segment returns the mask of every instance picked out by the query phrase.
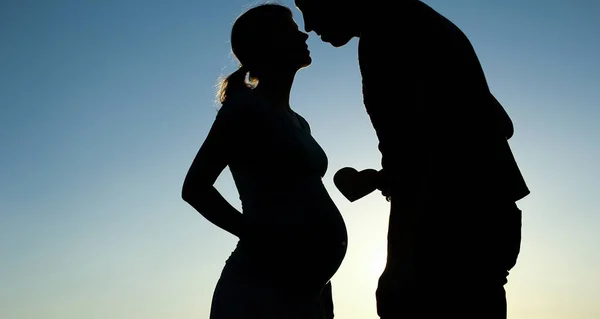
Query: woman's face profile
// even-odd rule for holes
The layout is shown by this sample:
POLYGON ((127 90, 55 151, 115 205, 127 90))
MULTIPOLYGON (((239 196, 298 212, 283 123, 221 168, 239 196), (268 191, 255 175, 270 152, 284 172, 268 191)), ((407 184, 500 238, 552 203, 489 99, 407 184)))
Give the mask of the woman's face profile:
POLYGON ((311 64, 312 61, 306 40, 308 39, 308 35, 300 30, 293 18, 291 14, 289 15, 282 15, 273 19, 271 27, 266 33, 264 56, 266 59, 266 63, 278 68, 298 70, 311 64))

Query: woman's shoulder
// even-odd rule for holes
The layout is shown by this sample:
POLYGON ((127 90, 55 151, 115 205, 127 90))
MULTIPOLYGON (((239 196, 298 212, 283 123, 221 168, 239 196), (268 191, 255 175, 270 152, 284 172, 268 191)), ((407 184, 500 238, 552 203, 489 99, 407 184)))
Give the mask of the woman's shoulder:
POLYGON ((236 92, 230 96, 228 96, 226 100, 222 102, 218 112, 224 116, 249 116, 256 113, 256 112, 260 107, 261 103, 252 91, 252 90, 236 92))
POLYGON ((262 104, 260 98, 251 90, 244 90, 242 91, 236 92, 227 97, 227 99, 221 103, 221 109, 234 109, 239 110, 246 109, 255 108, 262 104))

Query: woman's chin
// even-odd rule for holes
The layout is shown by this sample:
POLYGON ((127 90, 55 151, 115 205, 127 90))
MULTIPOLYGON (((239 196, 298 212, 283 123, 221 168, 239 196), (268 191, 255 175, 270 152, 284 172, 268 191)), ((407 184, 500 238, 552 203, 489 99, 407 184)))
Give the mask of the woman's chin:
POLYGON ((312 64, 312 58, 309 56, 305 58, 304 61, 302 61, 300 69, 305 68, 312 64))

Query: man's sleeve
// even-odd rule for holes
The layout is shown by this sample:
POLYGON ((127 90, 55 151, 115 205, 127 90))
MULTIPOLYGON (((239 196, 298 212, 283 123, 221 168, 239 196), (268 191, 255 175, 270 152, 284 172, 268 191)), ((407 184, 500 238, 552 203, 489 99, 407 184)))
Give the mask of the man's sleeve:
POLYGON ((331 281, 329 281, 324 288, 321 296, 322 306, 322 318, 325 319, 330 319, 334 318, 334 309, 332 293, 332 288, 331 281))
POLYGON ((423 95, 425 91, 425 77, 427 66, 423 64, 424 58, 418 54, 418 44, 415 33, 390 37, 383 35, 368 36, 361 38, 359 50, 360 65, 362 78, 364 103, 379 141, 378 147, 382 155, 382 191, 393 184, 395 198, 409 196, 415 189, 418 182, 419 172, 424 162, 423 151, 427 127, 424 118, 423 95))

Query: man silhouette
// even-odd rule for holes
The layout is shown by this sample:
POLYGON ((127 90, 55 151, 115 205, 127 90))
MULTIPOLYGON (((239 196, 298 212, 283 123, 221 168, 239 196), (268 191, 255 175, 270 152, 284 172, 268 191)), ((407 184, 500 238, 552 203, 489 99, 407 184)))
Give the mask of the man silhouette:
POLYGON ((360 1, 356 0, 294 0, 303 15, 306 32, 314 31, 324 41, 336 47, 343 46, 355 37, 359 37, 359 61, 362 78, 364 104, 379 140, 382 164, 377 187, 391 197, 386 268, 380 278, 376 294, 378 315, 383 319, 400 318, 445 318, 450 317, 491 319, 506 318, 506 300, 504 286, 509 271, 516 263, 521 241, 521 212, 514 203, 530 193, 506 141, 513 135, 512 122, 500 104, 490 92, 481 66, 470 42, 456 25, 419 0, 360 1))

